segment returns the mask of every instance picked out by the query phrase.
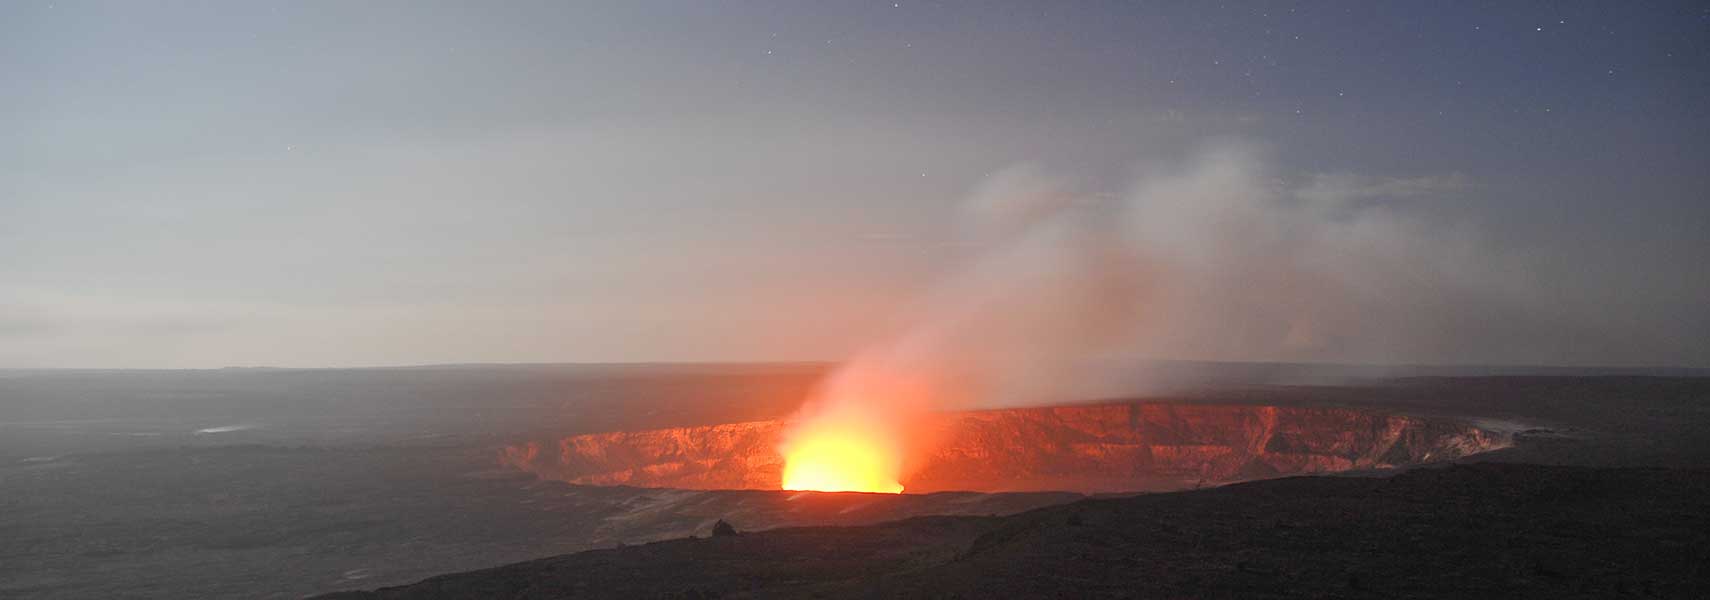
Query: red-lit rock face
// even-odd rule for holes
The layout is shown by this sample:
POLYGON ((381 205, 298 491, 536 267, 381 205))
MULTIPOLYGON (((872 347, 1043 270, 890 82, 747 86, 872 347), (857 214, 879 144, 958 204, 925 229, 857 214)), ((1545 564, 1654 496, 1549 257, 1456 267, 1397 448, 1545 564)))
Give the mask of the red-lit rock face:
POLYGON ((780 421, 753 422, 629 432, 601 433, 562 438, 554 446, 537 443, 507 447, 501 461, 546 477, 579 484, 704 489, 779 489, 783 461, 776 448, 784 423, 780 421))
MULTIPOLYGON (((936 416, 934 452, 914 463, 902 481, 907 492, 1058 490, 1090 492, 1164 490, 1287 475, 1389 467, 1456 458, 1505 446, 1508 438, 1457 421, 1384 414, 1350 409, 1136 403, 1089 406, 1012 409, 947 413, 936 416)), ((783 459, 776 448, 785 425, 779 420, 708 426, 573 436, 548 444, 533 443, 506 448, 502 461, 545 477, 581 484, 706 489, 779 489, 783 459)))

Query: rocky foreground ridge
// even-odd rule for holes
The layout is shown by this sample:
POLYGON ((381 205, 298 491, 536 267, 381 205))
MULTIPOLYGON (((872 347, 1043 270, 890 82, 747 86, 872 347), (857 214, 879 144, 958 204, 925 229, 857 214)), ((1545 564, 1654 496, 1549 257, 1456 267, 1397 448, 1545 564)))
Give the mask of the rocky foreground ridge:
MULTIPOLYGON (((1088 492, 1159 491, 1289 475, 1386 468, 1453 459, 1508 446, 1509 436, 1456 420, 1389 414, 1361 409, 1137 402, 1083 406, 1024 408, 943 413, 934 416, 935 450, 901 480, 908 492, 1061 490, 1088 492)), ((783 459, 777 448, 786 423, 775 420, 705 426, 591 434, 511 446, 502 451, 501 462, 549 478, 578 484, 705 489, 779 489, 783 459)))

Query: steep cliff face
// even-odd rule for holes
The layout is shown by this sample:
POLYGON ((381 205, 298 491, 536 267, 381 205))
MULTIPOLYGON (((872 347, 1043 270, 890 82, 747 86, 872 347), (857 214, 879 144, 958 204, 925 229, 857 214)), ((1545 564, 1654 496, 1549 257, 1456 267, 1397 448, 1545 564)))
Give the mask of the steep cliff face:
MULTIPOLYGON (((1355 409, 1139 403, 1033 408, 944 413, 934 417, 935 450, 910 465, 902 482, 908 492, 1063 490, 1089 492, 1164 490, 1296 474, 1390 467, 1456 458, 1505 446, 1508 438, 1458 421, 1385 414, 1355 409)), ((776 420, 708 426, 584 435, 507 447, 502 462, 553 479, 582 484, 703 489, 778 489, 783 459, 776 449, 785 424, 776 420)))
POLYGON ((506 448, 501 460, 506 464, 537 473, 543 477, 590 485, 622 485, 692 489, 779 489, 783 461, 776 448, 784 424, 780 421, 762 421, 707 426, 593 434, 563 438, 553 443, 532 442, 506 448))

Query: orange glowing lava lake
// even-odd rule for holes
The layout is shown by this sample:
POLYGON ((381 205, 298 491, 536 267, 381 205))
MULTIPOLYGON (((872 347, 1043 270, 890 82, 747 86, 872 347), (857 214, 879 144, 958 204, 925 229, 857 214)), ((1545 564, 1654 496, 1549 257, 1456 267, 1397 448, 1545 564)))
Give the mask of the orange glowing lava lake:
POLYGON ((845 491, 891 493, 900 493, 905 488, 894 479, 897 468, 894 464, 886 465, 887 458, 881 448, 871 440, 855 432, 825 431, 810 433, 784 450, 784 464, 781 476, 781 488, 787 490, 838 492, 845 491))

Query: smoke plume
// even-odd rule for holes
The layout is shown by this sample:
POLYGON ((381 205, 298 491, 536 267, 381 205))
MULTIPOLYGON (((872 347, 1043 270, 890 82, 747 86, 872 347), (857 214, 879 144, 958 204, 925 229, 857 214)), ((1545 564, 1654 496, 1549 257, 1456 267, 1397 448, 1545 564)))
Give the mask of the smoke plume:
POLYGON ((1427 218, 1409 206, 1476 188, 1466 176, 1450 174, 1396 180, 1340 174, 1284 178, 1267 166, 1263 149, 1249 143, 1212 143, 1179 164, 1145 164, 1135 182, 1121 193, 1085 193, 1035 167, 1022 166, 996 174, 976 188, 963 207, 962 241, 972 251, 965 268, 931 293, 899 336, 878 342, 845 363, 798 414, 783 450, 829 428, 864 436, 882 447, 886 462, 899 476, 907 474, 909 458, 932 443, 928 432, 913 430, 922 411, 1062 401, 1097 389, 1102 376, 1089 366, 1099 357, 1371 362, 1431 361, 1468 347, 1468 360, 1502 360, 1513 339, 1549 344, 1552 336, 1576 336, 1522 285, 1526 264, 1480 240, 1474 228, 1427 218))

